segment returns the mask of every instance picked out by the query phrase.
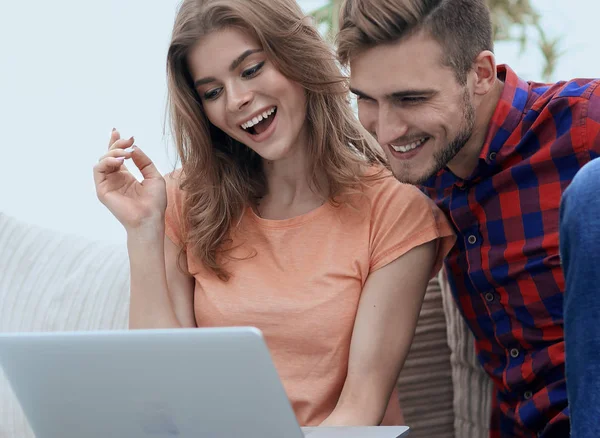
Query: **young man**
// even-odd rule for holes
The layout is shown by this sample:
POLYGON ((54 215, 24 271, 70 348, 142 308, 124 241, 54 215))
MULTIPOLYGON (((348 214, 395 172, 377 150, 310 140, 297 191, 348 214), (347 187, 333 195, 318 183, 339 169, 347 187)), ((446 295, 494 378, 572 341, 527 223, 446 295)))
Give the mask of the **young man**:
MULTIPOLYGON (((358 99, 359 119, 384 148, 397 179, 421 186, 451 220, 459 239, 445 262, 452 292, 464 318, 475 336, 479 360, 496 385, 490 437, 569 437, 569 413, 565 375, 565 347, 563 327, 563 298, 565 283, 559 255, 559 211, 561 195, 581 167, 600 155, 600 81, 581 79, 549 85, 523 81, 508 66, 495 64, 490 17, 484 0, 347 0, 341 11, 337 53, 343 65, 350 65, 351 87, 358 99)), ((579 320, 580 326, 597 326, 597 320, 579 320)))

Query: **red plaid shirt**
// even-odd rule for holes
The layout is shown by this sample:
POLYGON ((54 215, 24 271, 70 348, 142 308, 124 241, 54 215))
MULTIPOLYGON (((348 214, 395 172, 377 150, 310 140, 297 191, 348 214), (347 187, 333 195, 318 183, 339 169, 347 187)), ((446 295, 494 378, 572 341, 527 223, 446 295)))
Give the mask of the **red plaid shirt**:
POLYGON ((561 195, 579 169, 586 163, 600 154, 600 81, 580 79, 550 85, 524 82, 507 66, 498 66, 498 77, 504 81, 504 91, 492 118, 476 171, 464 181, 445 169, 425 183, 423 189, 451 219, 458 237, 456 245, 445 261, 449 280, 458 307, 475 336, 479 361, 494 381, 495 395, 490 437, 569 437, 569 419, 565 381, 565 353, 563 331, 563 294, 565 285, 559 257, 559 204, 561 195))

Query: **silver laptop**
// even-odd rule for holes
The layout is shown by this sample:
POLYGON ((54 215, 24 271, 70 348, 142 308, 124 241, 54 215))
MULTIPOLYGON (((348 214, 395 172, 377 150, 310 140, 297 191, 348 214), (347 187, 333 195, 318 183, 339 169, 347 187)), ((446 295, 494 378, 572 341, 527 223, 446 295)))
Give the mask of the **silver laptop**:
POLYGON ((10 333, 0 334, 0 362, 37 438, 104 438, 108 437, 153 438, 241 437, 248 438, 363 438, 394 438, 406 436, 409 427, 303 428, 299 427, 260 330, 248 327, 231 328, 82 332, 10 333))

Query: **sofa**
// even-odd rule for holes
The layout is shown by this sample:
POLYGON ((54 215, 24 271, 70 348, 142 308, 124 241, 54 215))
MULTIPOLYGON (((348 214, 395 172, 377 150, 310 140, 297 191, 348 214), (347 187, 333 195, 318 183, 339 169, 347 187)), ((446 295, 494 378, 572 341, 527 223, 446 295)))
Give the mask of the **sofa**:
MULTIPOLYGON (((31 225, 0 212, 0 332, 123 329, 127 327, 128 310, 129 268, 125 244, 117 245, 92 241, 31 225)), ((406 423, 412 427, 410 438, 483 438, 488 436, 488 427, 491 404, 491 381, 476 361, 473 339, 461 318, 450 294, 443 272, 430 281, 420 315, 415 338, 397 384, 406 423)), ((4 376, 0 369, 0 438, 31 438, 33 434, 4 376)))

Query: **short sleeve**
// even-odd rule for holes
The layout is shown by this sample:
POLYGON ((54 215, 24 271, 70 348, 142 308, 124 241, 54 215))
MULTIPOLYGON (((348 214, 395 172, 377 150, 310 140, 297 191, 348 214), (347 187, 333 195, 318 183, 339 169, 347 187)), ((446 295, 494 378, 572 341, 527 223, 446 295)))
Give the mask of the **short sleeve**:
POLYGON ((393 176, 388 176, 373 184, 369 192, 371 201, 370 258, 370 272, 374 271, 390 263, 414 248, 427 242, 436 241, 436 253, 432 277, 438 273, 441 268, 445 257, 455 243, 455 234, 447 219, 435 203, 431 200, 416 187, 398 182, 393 176))
POLYGON ((184 247, 183 230, 182 216, 183 206, 183 193, 180 187, 181 171, 175 171, 165 176, 167 195, 167 207, 165 213, 165 234, 174 244, 180 247, 184 247))

